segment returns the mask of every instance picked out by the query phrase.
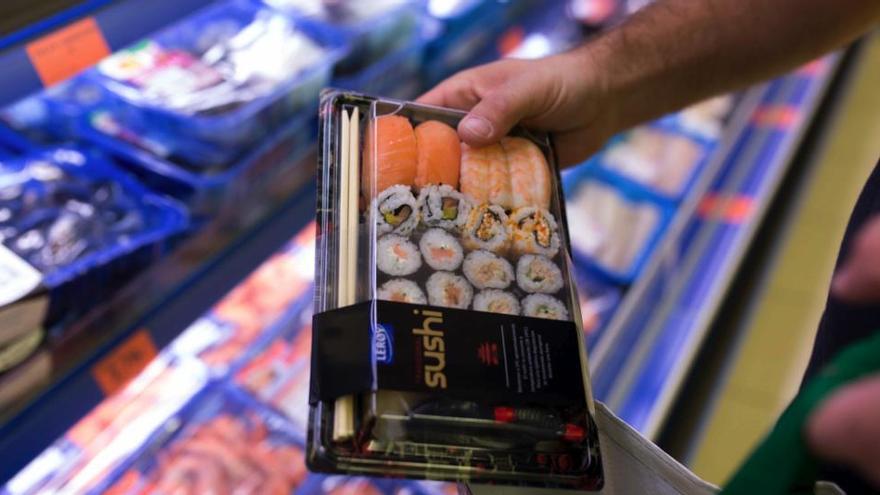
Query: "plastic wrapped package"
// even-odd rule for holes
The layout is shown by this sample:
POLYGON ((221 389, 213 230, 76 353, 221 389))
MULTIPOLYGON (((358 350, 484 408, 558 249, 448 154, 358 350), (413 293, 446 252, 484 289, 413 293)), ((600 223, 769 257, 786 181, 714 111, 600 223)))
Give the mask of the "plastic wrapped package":
POLYGON ((657 126, 642 126, 615 138, 602 152, 595 161, 601 166, 646 187, 663 197, 677 201, 682 199, 708 159, 712 148, 709 144, 696 139, 682 132, 677 132, 657 126))
POLYGON ((568 223, 575 259, 593 268, 613 283, 626 285, 635 279, 670 221, 673 212, 672 207, 656 200, 653 196, 593 173, 582 173, 571 181, 567 188, 567 207, 568 223))
POLYGON ((105 58, 89 75, 95 78, 115 96, 123 111, 133 108, 139 113, 146 128, 159 129, 182 142, 199 141, 217 146, 234 154, 265 136, 269 129, 282 123, 298 110, 311 108, 321 87, 329 81, 333 64, 347 51, 347 45, 337 34, 318 24, 302 19, 294 19, 243 1, 227 1, 214 4, 144 40, 105 58))
POLYGON ((236 372, 235 382, 247 390, 261 401, 273 407, 285 415, 297 429, 305 434, 308 421, 308 398, 310 377, 309 373, 311 342, 312 297, 305 297, 293 305, 277 323, 278 330, 259 352, 236 372))
POLYGON ((374 94, 385 94, 392 97, 405 99, 416 97, 423 88, 422 73, 422 65, 426 44, 424 37, 419 33, 414 33, 409 42, 388 54, 373 64, 354 74, 335 78, 333 82, 333 87, 374 94))
POLYGON ((304 453, 296 432, 278 415, 255 402, 242 392, 225 386, 215 386, 207 389, 151 435, 148 441, 113 480, 104 493, 132 495, 154 493, 242 493, 283 494, 295 493, 305 480, 307 474, 303 460, 304 453))
POLYGON ((207 383, 207 375, 203 366, 193 360, 171 362, 167 353, 153 361, 123 389, 100 404, 71 428, 66 434, 6 484, 2 493, 10 495, 34 495, 40 493, 75 494, 88 493, 100 493, 111 473, 118 468, 147 441, 149 436, 195 396, 207 383))
POLYGON ((721 95, 690 106, 677 113, 663 119, 685 131, 708 140, 717 140, 722 134, 724 125, 731 114, 736 102, 735 95, 721 95))
POLYGON ((298 115, 273 131, 260 145, 248 150, 231 162, 218 162, 224 158, 216 155, 216 148, 209 145, 194 143, 183 156, 176 152, 180 146, 168 133, 141 128, 133 128, 115 119, 111 113, 102 109, 90 114, 89 121, 80 132, 83 138, 107 151, 147 185, 156 190, 172 196, 186 204, 195 217, 217 216, 225 207, 240 207, 243 198, 262 195, 275 178, 292 172, 314 148, 317 126, 311 113, 298 115), (194 163, 190 158, 194 155, 199 157, 194 163), (206 167, 205 163, 215 163, 213 167, 206 167))
POLYGON ((58 148, 0 162, 0 236, 4 246, 39 272, 42 286, 49 291, 49 310, 45 320, 49 325, 70 312, 88 307, 161 255, 166 245, 187 226, 187 215, 176 203, 150 193, 139 183, 96 156, 70 148, 58 148), (91 294, 88 302, 82 299, 84 293, 91 294))
POLYGON ((265 340, 278 334, 287 314, 294 303, 310 292, 314 271, 314 225, 312 224, 302 230, 287 247, 267 260, 241 283, 226 295, 205 315, 191 325, 172 345, 172 353, 179 356, 196 356, 210 367, 217 374, 225 374, 236 369, 261 349, 265 340))
POLYGON ((548 137, 519 128, 496 145, 475 150, 460 143, 454 128, 464 113, 353 93, 326 92, 322 99, 322 156, 319 185, 315 315, 313 321, 308 459, 311 470, 327 472, 591 489, 601 486, 602 477, 577 296, 572 277, 558 171, 548 137))
POLYGON ((423 20, 425 7, 423 0, 377 0, 366 2, 359 0, 262 0, 263 3, 288 14, 295 18, 305 18, 322 22, 349 42, 350 51, 335 67, 336 77, 349 77, 378 62, 389 54, 396 52, 408 45, 414 37, 419 36, 423 20))

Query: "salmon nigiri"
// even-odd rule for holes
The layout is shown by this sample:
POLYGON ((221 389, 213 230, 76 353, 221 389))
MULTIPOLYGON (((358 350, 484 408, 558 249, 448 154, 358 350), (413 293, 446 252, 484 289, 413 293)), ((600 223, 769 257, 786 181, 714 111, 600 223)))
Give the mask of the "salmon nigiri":
POLYGON ((415 127, 415 134, 418 150, 417 170, 415 180, 417 190, 428 184, 445 184, 457 189, 459 181, 459 173, 461 158, 461 149, 457 133, 452 127, 439 121, 429 120, 415 127))
POLYGON ((511 187, 511 208, 518 208, 528 206, 535 206, 546 209, 550 206, 551 178, 549 166, 543 153, 532 141, 519 137, 504 137, 501 142, 508 162, 511 187))
POLYGON ((508 171, 507 160, 503 149, 499 144, 495 144, 479 148, 473 148, 462 142, 461 147, 461 170, 460 174, 461 192, 466 195, 477 204, 490 202, 507 207, 506 203, 510 193, 510 183, 508 177, 508 171))
POLYGON ((416 137, 410 121, 405 117, 394 115, 384 115, 376 118, 366 129, 363 152, 363 173, 362 192, 366 198, 372 198, 393 185, 401 184, 411 187, 414 183, 416 174, 418 155, 416 137), (376 177, 374 189, 373 184, 374 172, 376 177))

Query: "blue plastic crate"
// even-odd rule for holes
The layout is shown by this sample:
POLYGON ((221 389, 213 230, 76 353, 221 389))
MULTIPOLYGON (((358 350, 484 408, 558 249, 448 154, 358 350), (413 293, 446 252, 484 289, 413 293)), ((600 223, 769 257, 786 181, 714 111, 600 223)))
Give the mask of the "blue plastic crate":
POLYGON ((374 64, 355 74, 348 76, 335 78, 332 83, 333 87, 406 100, 416 97, 423 88, 421 72, 426 44, 425 40, 420 34, 416 33, 408 44, 389 54, 374 64))
POLYGON ((42 273, 42 284, 49 290, 50 307, 46 323, 51 325, 63 317, 94 306, 137 272, 161 256, 166 248, 187 226, 187 214, 174 201, 152 194, 138 182, 98 157, 73 148, 55 148, 0 162, 0 212, 6 216, 0 223, 4 244, 42 273))
MULTIPOLYGON (((675 212, 674 206, 641 189, 599 168, 590 165, 587 164, 567 175, 563 182, 565 192, 570 235, 572 239, 572 250, 575 263, 604 280, 616 285, 627 285, 636 279, 656 246, 661 239, 675 212), (585 236, 592 231, 584 225, 578 225, 579 220, 584 219, 588 221, 595 212, 581 212, 577 204, 580 189, 584 186, 601 188, 628 207, 639 208, 650 212, 654 219, 640 243, 627 242, 625 246, 636 246, 631 256, 620 265, 607 261, 608 255, 599 256, 595 254, 595 239, 582 240, 579 236, 585 236)), ((611 231, 625 233, 634 226, 628 218, 611 226, 605 226, 611 231)))
POLYGON ((155 155, 155 146, 160 146, 166 135, 157 135, 153 138, 136 130, 126 131, 142 138, 140 145, 118 138, 124 136, 110 136, 89 125, 84 126, 81 135, 87 140, 108 152, 151 188, 174 197, 185 203, 194 217, 201 218, 218 215, 224 208, 236 205, 241 199, 264 191, 273 179, 297 166, 299 162, 313 147, 317 132, 316 116, 311 112, 303 112, 269 137, 265 142, 230 165, 214 170, 208 170, 184 166, 180 163, 155 155), (144 146, 144 138, 151 144, 149 148, 144 146))
POLYGON ((260 3, 267 5, 293 18, 303 18, 319 22, 347 41, 350 47, 348 54, 337 63, 334 72, 336 77, 349 77, 378 62, 389 54, 397 51, 408 45, 413 37, 421 32, 425 17, 425 6, 423 0, 388 0, 372 1, 316 2, 308 0, 254 0, 260 3))
POLYGON ((31 143, 23 136, 4 125, 0 122, 0 152, 6 157, 26 152, 34 148, 32 143, 31 143))
POLYGON ((266 134, 302 109, 311 108, 317 103, 319 91, 330 79, 333 66, 347 51, 347 42, 334 30, 312 21, 284 16, 275 11, 246 2, 233 0, 214 4, 136 44, 107 58, 86 74, 110 90, 120 111, 136 110, 145 128, 159 130, 179 141, 184 147, 195 141, 215 146, 232 156, 261 140, 266 134), (299 33, 324 51, 296 73, 276 74, 266 81, 266 73, 286 67, 278 52, 283 46, 292 46, 291 32, 299 33), (148 72, 126 71, 139 64, 153 67, 164 63, 160 77, 148 72), (149 79, 154 96, 149 96, 140 82, 145 77, 149 79), (234 44, 254 47, 250 52, 237 51, 230 48, 234 44), (183 91, 188 84, 194 91, 183 91))

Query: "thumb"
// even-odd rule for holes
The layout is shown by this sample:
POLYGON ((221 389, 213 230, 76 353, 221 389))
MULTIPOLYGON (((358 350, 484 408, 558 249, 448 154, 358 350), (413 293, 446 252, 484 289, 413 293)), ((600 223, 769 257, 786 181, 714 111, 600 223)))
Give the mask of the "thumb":
POLYGON ((855 303, 863 303, 880 301, 880 215, 870 219, 858 233, 853 243, 852 249, 843 265, 832 281, 832 292, 840 299, 855 303))
POLYGON ((520 91, 513 85, 507 84, 487 94, 474 106, 463 120, 458 124, 458 132, 460 137, 464 142, 473 147, 480 147, 489 145, 497 142, 503 137, 521 120, 526 116, 531 104, 529 92, 520 91))

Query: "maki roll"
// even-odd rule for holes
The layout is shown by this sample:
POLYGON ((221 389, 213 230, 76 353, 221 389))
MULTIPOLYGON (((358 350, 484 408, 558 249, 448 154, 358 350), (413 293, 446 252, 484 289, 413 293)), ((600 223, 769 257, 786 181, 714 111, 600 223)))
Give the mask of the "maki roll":
POLYGON ((388 234, 378 240, 376 252, 376 264, 378 269, 385 274, 393 276, 405 276, 414 273, 421 267, 422 262, 418 247, 408 239, 402 236, 394 234, 388 234))
POLYGON ((419 243, 420 250, 426 264, 435 270, 441 270, 452 271, 457 269, 461 265, 463 257, 463 251, 461 246, 458 241, 454 236, 442 229, 434 228, 425 232, 422 236, 419 243))
POLYGON ((515 255, 538 254, 552 258, 559 252, 560 240, 557 231, 557 224, 552 215, 546 209, 534 207, 524 207, 516 210, 510 215, 510 225, 512 250, 515 255))
POLYGON ((484 311, 494 313, 517 315, 520 313, 520 303, 514 295, 505 291, 494 289, 490 289, 479 292, 473 299, 473 310, 484 311))
POLYGON ((462 228, 467 220, 472 207, 470 202, 459 192, 449 185, 428 185, 422 189, 417 202, 422 223, 430 227, 438 227, 450 230, 462 228))
POLYGON ((414 282, 410 280, 399 278, 395 278, 384 283, 378 290, 378 299, 382 300, 407 303, 416 304, 426 304, 427 300, 425 295, 421 288, 414 282))
POLYGON ((569 320, 570 318, 568 311, 563 303, 554 297, 543 294, 533 294, 524 298, 522 302, 522 307, 523 315, 531 317, 560 320, 569 320))
POLYGON ((438 271, 430 276, 426 284, 428 296, 429 304, 435 306, 465 309, 470 305, 473 295, 473 289, 464 277, 455 274, 450 272, 438 271))
POLYGON ((514 279, 514 271, 510 262, 503 258, 488 251, 482 250, 473 251, 466 256, 463 263, 463 271, 465 275, 472 284, 479 289, 505 289, 511 284, 514 279))
POLYGON ((517 282, 520 288, 529 293, 539 293, 552 294, 558 292, 563 286, 563 278, 560 268, 547 257, 539 255, 524 255, 518 260, 516 274, 517 282))
POLYGON ((462 236, 464 246, 471 250, 484 249, 496 253, 503 253, 507 251, 509 238, 508 227, 508 218, 502 207, 495 205, 485 204, 472 208, 462 236))
POLYGON ((374 213, 376 220, 378 235, 389 233, 404 235, 409 235, 418 224, 418 218, 416 200, 408 186, 402 185, 394 185, 381 192, 376 199, 374 205, 374 213))

